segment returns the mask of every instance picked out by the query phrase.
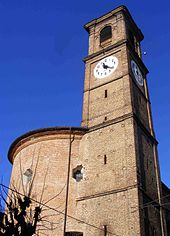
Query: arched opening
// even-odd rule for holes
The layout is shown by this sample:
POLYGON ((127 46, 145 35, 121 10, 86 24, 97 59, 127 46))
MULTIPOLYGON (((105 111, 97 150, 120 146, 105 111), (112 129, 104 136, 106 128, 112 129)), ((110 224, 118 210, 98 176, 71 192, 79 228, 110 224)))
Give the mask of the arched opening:
POLYGON ((30 168, 26 170, 23 175, 23 183, 25 184, 29 184, 27 183, 31 182, 33 174, 33 172, 30 168))
POLYGON ((73 169, 72 176, 76 181, 76 182, 80 182, 83 178, 83 166, 82 165, 78 165, 77 167, 73 169))
POLYGON ((111 26, 107 26, 103 28, 100 33, 100 43, 101 43, 111 38, 112 38, 112 30, 111 26))

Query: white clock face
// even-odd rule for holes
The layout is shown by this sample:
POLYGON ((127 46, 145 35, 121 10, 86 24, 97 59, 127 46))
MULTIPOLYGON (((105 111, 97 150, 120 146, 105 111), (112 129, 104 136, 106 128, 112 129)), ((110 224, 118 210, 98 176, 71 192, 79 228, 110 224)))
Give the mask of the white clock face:
POLYGON ((106 77, 112 74, 116 69, 118 65, 118 59, 114 56, 109 56, 103 59, 98 62, 94 69, 94 74, 95 78, 97 78, 101 79, 106 77))
POLYGON ((143 77, 141 72, 138 66, 135 62, 135 61, 132 60, 131 62, 131 66, 133 74, 137 82, 140 86, 143 86, 143 77))

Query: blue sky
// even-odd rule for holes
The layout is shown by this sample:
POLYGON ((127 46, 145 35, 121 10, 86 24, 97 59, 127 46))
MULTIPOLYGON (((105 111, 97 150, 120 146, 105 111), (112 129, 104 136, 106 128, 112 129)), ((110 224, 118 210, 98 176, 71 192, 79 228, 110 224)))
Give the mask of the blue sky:
POLYGON ((144 61, 150 72, 148 76, 149 89, 152 106, 152 110, 155 132, 159 143, 158 147, 162 179, 166 184, 170 186, 170 123, 170 91, 170 44, 170 2, 163 0, 160 2, 152 0, 148 1, 138 1, 85 0, 87 1, 69 0, 0 0, 0 101, 0 177, 3 182, 8 185, 12 166, 7 159, 7 154, 10 144, 19 136, 30 130, 44 127, 55 126, 80 126, 81 119, 83 90, 84 68, 84 64, 81 60, 87 55, 88 43, 88 33, 83 29, 83 25, 94 18, 98 17, 120 5, 126 5, 131 13, 134 19, 144 34, 145 38, 142 44, 142 52, 146 51, 147 55, 143 56, 144 61))

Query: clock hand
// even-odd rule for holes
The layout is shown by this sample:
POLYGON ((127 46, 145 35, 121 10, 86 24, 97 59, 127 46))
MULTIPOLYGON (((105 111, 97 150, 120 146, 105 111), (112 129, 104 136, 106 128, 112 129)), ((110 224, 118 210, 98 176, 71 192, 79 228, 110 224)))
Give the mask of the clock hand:
POLYGON ((107 68, 111 68, 110 69, 114 68, 114 66, 107 66, 107 68))
POLYGON ((115 67, 111 66, 113 67, 107 65, 104 63, 103 64, 103 68, 105 69, 109 69, 107 68, 111 69, 115 67))
POLYGON ((107 69, 108 67, 108 65, 107 65, 104 63, 102 64, 104 69, 107 69))

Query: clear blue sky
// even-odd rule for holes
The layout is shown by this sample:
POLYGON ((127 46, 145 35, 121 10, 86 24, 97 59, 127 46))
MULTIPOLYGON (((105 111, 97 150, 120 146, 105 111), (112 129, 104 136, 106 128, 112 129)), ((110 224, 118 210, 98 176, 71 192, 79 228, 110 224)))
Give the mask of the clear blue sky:
POLYGON ((158 146, 162 180, 170 186, 170 92, 170 11, 170 1, 138 0, 121 1, 105 0, 89 0, 83 1, 79 0, 0 0, 0 94, 0 178, 3 179, 3 183, 8 184, 12 165, 7 161, 7 154, 10 144, 19 136, 30 130, 44 127, 55 126, 80 126, 81 118, 84 71, 84 64, 81 60, 87 55, 88 39, 88 35, 83 28, 83 25, 94 18, 98 17, 120 5, 126 5, 130 11, 134 19, 145 35, 145 38, 142 44, 143 51, 147 51, 147 55, 143 57, 144 61, 150 72, 148 76, 149 89, 152 105, 153 120, 157 138, 159 142, 158 146))

